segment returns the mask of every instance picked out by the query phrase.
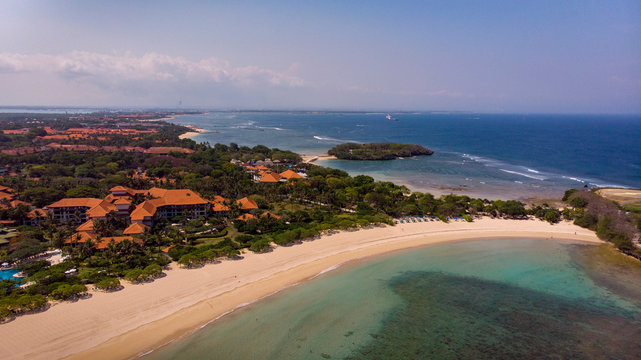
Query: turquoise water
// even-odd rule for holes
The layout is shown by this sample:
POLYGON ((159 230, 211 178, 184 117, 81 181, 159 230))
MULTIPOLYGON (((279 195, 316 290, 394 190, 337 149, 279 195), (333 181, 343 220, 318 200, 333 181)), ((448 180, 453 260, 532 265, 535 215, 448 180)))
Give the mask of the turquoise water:
POLYGON ((10 269, 12 270, 0 270, 0 280, 8 280, 6 279, 14 280, 18 280, 12 276, 20 271, 16 270, 10 269))
MULTIPOLYGON (((504 239, 458 242, 422 248, 355 263, 325 274, 239 310, 214 322, 194 333, 148 355, 144 359, 398 359, 417 358, 451 359, 574 358, 599 359, 605 358, 634 359, 641 356, 641 283, 632 281, 634 289, 618 294, 615 277, 606 279, 594 278, 586 261, 595 247, 532 239, 504 239)), ((627 271, 617 264, 608 267, 616 272, 627 271)), ((641 271, 637 267, 632 274, 631 278, 640 279, 641 271)))
POLYGON ((387 121, 384 114, 362 113, 260 112, 212 112, 208 114, 181 116, 172 121, 179 124, 192 124, 212 132, 193 137, 195 141, 253 146, 259 144, 291 150, 306 154, 322 154, 335 145, 348 141, 361 142, 396 142, 421 144, 435 151, 434 155, 389 161, 327 161, 319 163, 347 171, 352 175, 367 174, 377 179, 400 182, 418 191, 428 191, 437 195, 451 192, 496 198, 535 196, 547 196, 560 197, 564 190, 573 187, 611 185, 633 187, 641 187, 641 145, 641 116, 587 115, 485 114, 454 113, 448 114, 422 113, 406 113, 392 114, 400 121, 387 121))

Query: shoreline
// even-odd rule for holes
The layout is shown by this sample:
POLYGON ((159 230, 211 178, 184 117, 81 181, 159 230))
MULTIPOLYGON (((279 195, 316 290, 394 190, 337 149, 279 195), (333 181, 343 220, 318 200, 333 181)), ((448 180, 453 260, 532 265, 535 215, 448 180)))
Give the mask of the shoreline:
POLYGON ((317 161, 330 160, 337 160, 339 159, 334 156, 325 154, 326 155, 307 155, 301 154, 301 157, 304 163, 313 163, 317 161))
POLYGON ((190 139, 199 134, 207 132, 208 130, 196 127, 197 126, 191 125, 183 125, 186 127, 192 130, 184 133, 178 136, 179 139, 190 139))
POLYGON ((20 358, 46 359, 57 358, 79 359, 128 358, 139 356, 193 332, 208 323, 237 309, 348 263, 397 251, 447 242, 488 238, 515 238, 566 239, 597 244, 604 243, 592 232, 569 223, 551 224, 537 220, 507 220, 483 218, 471 223, 464 222, 440 223, 414 223, 339 232, 297 245, 285 247, 276 247, 270 252, 262 254, 244 253, 242 260, 227 260, 195 269, 178 269, 174 262, 164 277, 143 285, 125 285, 125 289, 113 293, 91 292, 92 297, 72 303, 66 302, 57 304, 46 311, 22 316, 8 323, 0 325, 0 336, 4 344, 0 349, 0 356, 7 359, 20 358))

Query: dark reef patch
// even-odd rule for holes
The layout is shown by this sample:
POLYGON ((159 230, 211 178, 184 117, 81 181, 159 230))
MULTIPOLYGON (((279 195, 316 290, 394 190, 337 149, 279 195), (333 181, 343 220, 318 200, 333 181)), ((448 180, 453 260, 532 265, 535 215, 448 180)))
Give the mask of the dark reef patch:
POLYGON ((641 321, 638 315, 624 309, 605 304, 573 299, 496 282, 429 272, 409 272, 394 279, 390 285, 406 302, 405 306, 390 314, 379 333, 373 334, 371 342, 351 355, 347 359, 574 359, 641 359, 641 321))

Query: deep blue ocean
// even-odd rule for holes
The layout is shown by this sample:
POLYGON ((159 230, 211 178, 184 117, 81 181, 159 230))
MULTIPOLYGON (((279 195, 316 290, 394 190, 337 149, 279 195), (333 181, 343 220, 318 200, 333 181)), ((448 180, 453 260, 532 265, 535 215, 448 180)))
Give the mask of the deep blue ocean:
POLYGON ((179 124, 191 124, 212 131, 193 138, 198 142, 221 143, 253 146, 258 144, 290 150, 309 155, 323 154, 334 145, 349 141, 356 142, 395 142, 421 144, 435 151, 435 155, 388 161, 322 161, 318 164, 346 170, 351 174, 367 174, 381 180, 388 180, 406 184, 413 190, 441 194, 453 192, 497 198, 502 197, 523 198, 531 196, 559 196, 564 190, 572 187, 595 186, 641 187, 641 115, 564 115, 433 113, 396 113, 390 114, 399 121, 388 121, 382 113, 247 112, 212 112, 208 114, 181 116, 171 122, 179 124))

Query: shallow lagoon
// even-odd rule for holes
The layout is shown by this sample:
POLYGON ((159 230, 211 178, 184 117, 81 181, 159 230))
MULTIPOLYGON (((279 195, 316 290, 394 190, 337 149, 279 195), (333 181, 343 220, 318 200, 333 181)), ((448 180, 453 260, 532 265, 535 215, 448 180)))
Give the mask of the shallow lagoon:
POLYGON ((344 358, 367 359, 418 358, 546 358, 641 358, 641 267, 604 247, 564 243, 551 240, 503 239, 458 242, 410 250, 349 264, 239 310, 214 322, 194 333, 148 355, 146 359, 277 359, 344 358))

